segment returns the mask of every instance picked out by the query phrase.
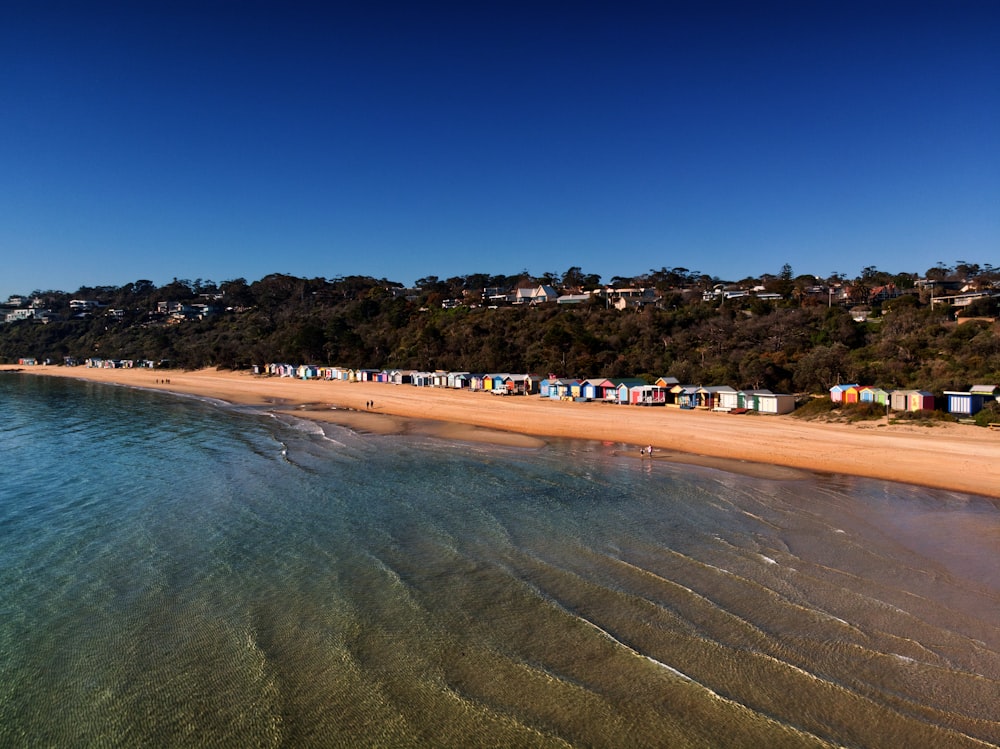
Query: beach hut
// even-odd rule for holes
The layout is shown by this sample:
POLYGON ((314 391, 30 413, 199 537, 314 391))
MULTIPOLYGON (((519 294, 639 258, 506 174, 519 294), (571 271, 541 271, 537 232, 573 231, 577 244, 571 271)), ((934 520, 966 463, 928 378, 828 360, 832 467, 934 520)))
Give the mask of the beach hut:
POLYGON ((449 372, 447 379, 447 387, 454 389, 463 389, 468 388, 471 376, 470 372, 449 372))
POLYGON ((891 409, 897 411, 903 411, 907 410, 908 394, 911 391, 898 389, 889 392, 889 404, 891 409))
POLYGON ((795 399, 794 395, 788 394, 778 394, 767 392, 763 392, 758 395, 757 400, 758 406, 757 411, 766 414, 784 414, 792 412, 795 408, 795 399))
POLYGON ((631 405, 657 406, 661 406, 665 405, 666 397, 666 388, 655 385, 639 385, 631 388, 629 393, 631 405))
POLYGON ((574 385, 579 386, 580 380, 565 378, 550 381, 548 398, 559 400, 572 398, 572 389, 574 385))
POLYGON ((739 408, 739 392, 725 385, 725 389, 719 391, 717 395, 717 404, 714 409, 721 411, 730 411, 739 408))
POLYGON ((830 397, 832 402, 837 403, 844 402, 844 392, 850 388, 857 388, 858 384, 838 384, 830 388, 830 397))
POLYGON ((608 399, 614 399, 615 385, 609 379, 603 378, 593 378, 582 381, 580 388, 580 398, 593 401, 596 400, 600 401, 608 399))
POLYGON ((554 380, 551 378, 544 378, 540 381, 538 389, 538 393, 541 397, 545 398, 549 397, 551 384, 554 380))
POLYGON ((842 397, 842 402, 846 404, 855 404, 859 402, 861 386, 857 385, 852 385, 844 389, 842 397))
POLYGON ((520 395, 528 395, 533 393, 533 386, 536 380, 531 375, 525 374, 510 374, 505 377, 504 386, 509 394, 520 395))
POLYGON ((669 391, 672 397, 672 402, 668 399, 668 405, 673 405, 680 408, 691 409, 697 407, 697 394, 698 386, 676 384, 669 391))
POLYGON ((719 404, 720 396, 725 392, 729 392, 736 393, 735 389, 728 386, 703 386, 696 389, 696 407, 710 410, 721 409, 719 404))
POLYGON ((653 384, 662 387, 666 390, 668 390, 674 386, 680 384, 679 380, 677 378, 670 376, 663 376, 656 379, 653 384))
POLYGON ((412 384, 412 370, 406 370, 396 369, 389 372, 389 382, 396 385, 407 384, 412 384))
POLYGON ((982 409, 985 402, 986 396, 980 392, 974 393, 970 391, 944 391, 947 412, 953 414, 961 416, 972 416, 978 413, 982 409))
POLYGON ((631 392, 633 388, 642 387, 647 385, 646 381, 640 378, 612 378, 611 382, 615 385, 615 400, 618 404, 627 405, 631 403, 631 392))
POLYGON ((768 389, 747 389, 738 392, 737 397, 738 407, 748 409, 746 410, 760 411, 761 397, 773 395, 768 389))
POLYGON ((432 377, 432 373, 424 371, 416 371, 411 374, 411 385, 418 387, 429 387, 432 377))
POLYGON ((973 385, 969 392, 975 395, 982 395, 984 399, 984 404, 991 400, 995 400, 1000 403, 1000 387, 993 385, 973 385))
POLYGON ((488 373, 482 377, 483 390, 491 392, 495 389, 503 389, 503 382, 504 374, 492 373, 488 373))
POLYGON ((883 406, 888 405, 889 393, 883 389, 873 386, 865 386, 859 389, 859 402, 864 403, 876 403, 883 406))

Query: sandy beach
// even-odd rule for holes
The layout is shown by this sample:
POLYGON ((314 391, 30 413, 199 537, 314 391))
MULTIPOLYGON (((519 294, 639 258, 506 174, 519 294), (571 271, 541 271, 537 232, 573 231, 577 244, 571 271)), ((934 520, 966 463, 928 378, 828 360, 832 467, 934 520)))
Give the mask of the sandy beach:
POLYGON ((208 397, 238 404, 269 406, 276 411, 288 411, 305 418, 333 422, 364 432, 425 434, 451 440, 480 441, 524 447, 543 447, 546 437, 590 439, 637 446, 623 453, 639 458, 639 446, 654 446, 654 459, 696 464, 778 479, 802 476, 802 471, 845 474, 890 480, 1000 498, 1000 432, 964 425, 943 423, 930 427, 867 421, 857 425, 804 422, 789 416, 741 415, 662 408, 623 407, 608 404, 564 402, 525 396, 499 397, 484 393, 370 383, 304 381, 209 369, 192 372, 157 370, 3 366, 30 375, 59 376, 208 397))

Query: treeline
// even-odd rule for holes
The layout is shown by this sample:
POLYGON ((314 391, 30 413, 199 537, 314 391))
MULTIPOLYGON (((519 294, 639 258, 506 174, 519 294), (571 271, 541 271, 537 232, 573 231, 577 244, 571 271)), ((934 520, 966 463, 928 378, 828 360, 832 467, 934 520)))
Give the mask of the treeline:
MULTIPOLYGON (((569 377, 672 376, 692 384, 727 384, 739 388, 768 388, 778 392, 822 392, 838 382, 851 381, 891 388, 956 389, 982 382, 1000 383, 1000 339, 996 325, 976 320, 956 326, 946 307, 933 308, 914 293, 875 305, 868 322, 855 322, 848 309, 796 293, 798 279, 785 272, 764 280, 786 287, 783 300, 766 301, 752 297, 705 303, 700 292, 714 281, 677 268, 663 289, 659 303, 636 310, 612 310, 600 299, 580 305, 441 308, 439 298, 471 290, 545 280, 511 276, 468 276, 443 282, 431 276, 418 282, 417 299, 400 293, 399 283, 361 276, 329 279, 273 275, 249 284, 243 278, 223 283, 176 281, 160 288, 145 280, 121 287, 82 288, 73 294, 35 292, 56 315, 47 325, 26 321, 0 325, 0 360, 10 363, 27 356, 61 362, 66 357, 166 361, 178 368, 220 367, 237 369, 272 361, 360 367, 551 373, 569 377), (156 313, 158 301, 194 301, 213 298, 220 311, 203 319, 169 324, 156 313), (117 320, 101 309, 81 319, 69 310, 69 299, 91 299, 123 312, 117 320)), ((977 313, 997 315, 995 299, 980 302, 977 313)))

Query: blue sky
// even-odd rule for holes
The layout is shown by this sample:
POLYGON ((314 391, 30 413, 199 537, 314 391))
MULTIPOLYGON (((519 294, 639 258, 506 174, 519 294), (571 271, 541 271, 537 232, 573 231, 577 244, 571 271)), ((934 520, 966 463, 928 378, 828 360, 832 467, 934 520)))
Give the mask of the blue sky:
POLYGON ((258 279, 274 271, 309 277, 366 274, 409 284, 421 276, 563 271, 573 265, 608 279, 676 265, 728 279, 777 272, 786 261, 798 273, 857 275, 864 266, 921 273, 939 262, 1000 263, 1000 2, 969 0, 941 2, 713 2, 601 3, 540 1, 288 3, 236 0, 124 3, 13 1, 0 14, 0 295, 135 281, 258 279))

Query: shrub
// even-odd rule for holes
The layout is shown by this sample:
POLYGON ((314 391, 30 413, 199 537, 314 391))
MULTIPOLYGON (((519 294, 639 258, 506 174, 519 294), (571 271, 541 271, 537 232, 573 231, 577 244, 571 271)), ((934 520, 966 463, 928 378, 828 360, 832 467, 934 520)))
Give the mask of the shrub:
POLYGON ((841 410, 846 421, 851 422, 880 419, 886 415, 886 408, 882 404, 869 402, 857 403, 844 404, 841 410))
POLYGON ((836 408, 836 403, 835 405, 828 396, 810 399, 792 412, 795 417, 808 420, 825 417, 829 417, 836 408))
POLYGON ((986 426, 992 423, 1000 423, 1000 403, 992 401, 985 404, 983 408, 974 416, 975 423, 980 426, 986 426))
POLYGON ((943 411, 935 410, 922 410, 916 411, 895 412, 890 423, 896 423, 905 422, 925 426, 932 426, 941 422, 957 422, 956 417, 943 411))

